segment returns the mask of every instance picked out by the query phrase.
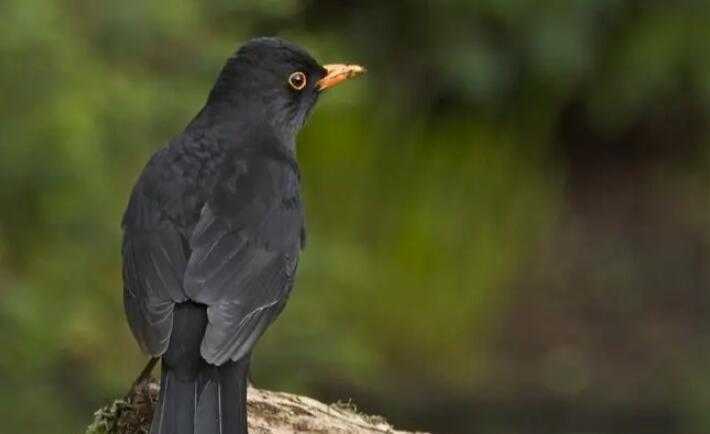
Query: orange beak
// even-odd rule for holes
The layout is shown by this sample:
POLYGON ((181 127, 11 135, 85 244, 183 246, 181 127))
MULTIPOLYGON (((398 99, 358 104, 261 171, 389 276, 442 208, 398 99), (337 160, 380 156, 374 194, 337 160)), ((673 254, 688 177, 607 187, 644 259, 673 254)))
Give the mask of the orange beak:
POLYGON ((367 70, 363 67, 358 65, 336 64, 330 64, 322 66, 327 70, 327 75, 318 81, 316 85, 319 91, 324 91, 337 85, 347 80, 364 74, 367 70))

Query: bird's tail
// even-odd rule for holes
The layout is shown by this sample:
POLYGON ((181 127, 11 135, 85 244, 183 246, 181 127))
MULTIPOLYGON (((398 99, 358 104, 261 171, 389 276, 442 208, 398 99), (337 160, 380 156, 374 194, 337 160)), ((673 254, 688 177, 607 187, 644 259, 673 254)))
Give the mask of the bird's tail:
POLYGON ((234 362, 228 362, 218 367, 205 364, 198 370, 198 375, 188 379, 182 377, 175 371, 163 365, 161 375, 161 388, 152 423, 150 434, 247 434, 246 394, 249 358, 234 362))

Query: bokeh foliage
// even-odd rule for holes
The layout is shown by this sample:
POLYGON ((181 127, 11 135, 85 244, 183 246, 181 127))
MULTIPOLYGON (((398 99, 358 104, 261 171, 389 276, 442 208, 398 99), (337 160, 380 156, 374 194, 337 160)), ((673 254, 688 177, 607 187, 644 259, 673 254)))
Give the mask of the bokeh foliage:
MULTIPOLYGON (((654 432, 632 418, 650 408, 660 415, 661 426, 705 433, 710 423, 704 412, 710 388, 704 299, 698 295, 710 280, 692 263, 708 259, 708 107, 710 103, 710 13, 708 2, 593 0, 555 1, 347 1, 285 0, 251 1, 71 2, 63 0, 5 0, 0 7, 0 318, 0 417, 7 432, 78 433, 100 403, 125 391, 144 361, 124 322, 121 299, 119 222, 131 187, 148 156, 179 131, 199 109, 224 59, 243 41, 256 35, 279 35, 304 45, 321 61, 353 60, 368 65, 368 76, 325 96, 299 139, 309 233, 296 290, 284 314, 258 346, 253 367, 256 384, 333 399, 354 396, 369 410, 384 412, 401 425, 448 432, 586 432, 581 426, 595 415, 623 415, 601 422, 597 431, 654 432), (677 354, 654 365, 660 374, 627 384, 622 361, 610 363, 602 376, 594 367, 615 347, 589 344, 599 323, 652 312, 638 323, 617 322, 609 333, 647 331, 665 317, 670 327, 694 329, 656 348, 656 354, 677 354), (679 310, 675 316, 639 303, 661 304, 667 295, 679 310), (597 391, 616 391, 644 387, 650 399, 597 391), (629 236, 640 221, 649 229, 637 238, 629 236), (625 209, 625 201, 639 201, 636 217, 625 209), (558 331, 573 329, 575 338, 557 340, 558 331), (697 255, 683 248, 690 239, 697 241, 697 255), (681 252, 670 262, 663 252, 681 252), (538 333, 541 323, 556 331, 538 333), (642 184, 642 192, 622 187, 642 184), (662 198, 667 206, 648 207, 662 198), (652 213, 672 216, 654 221, 652 213)), ((645 368, 631 360, 627 372, 645 368)))

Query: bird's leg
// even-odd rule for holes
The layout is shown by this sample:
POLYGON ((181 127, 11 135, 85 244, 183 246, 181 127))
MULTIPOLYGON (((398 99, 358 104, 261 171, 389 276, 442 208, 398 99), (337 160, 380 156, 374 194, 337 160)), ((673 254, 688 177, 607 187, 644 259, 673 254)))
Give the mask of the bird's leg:
POLYGON ((134 382, 125 397, 127 400, 139 384, 144 380, 149 377, 155 365, 159 359, 158 357, 152 357, 148 362, 144 368, 134 382))

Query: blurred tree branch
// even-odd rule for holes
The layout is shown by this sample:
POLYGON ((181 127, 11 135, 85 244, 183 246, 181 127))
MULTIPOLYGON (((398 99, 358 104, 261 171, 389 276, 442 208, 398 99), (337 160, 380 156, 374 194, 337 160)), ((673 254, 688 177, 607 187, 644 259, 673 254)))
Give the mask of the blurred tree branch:
MULTIPOLYGON (((250 433, 255 434, 267 433, 276 434, 328 432, 333 433, 372 434, 372 433, 409 434, 408 432, 395 430, 383 417, 361 414, 352 403, 337 403, 328 405, 307 397, 281 392, 263 390, 250 387, 248 391, 248 414, 250 433)), ((149 434, 152 415, 159 391, 159 385, 154 379, 148 379, 139 383, 127 397, 114 401, 96 412, 94 421, 87 429, 86 434, 149 434)))

